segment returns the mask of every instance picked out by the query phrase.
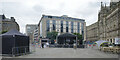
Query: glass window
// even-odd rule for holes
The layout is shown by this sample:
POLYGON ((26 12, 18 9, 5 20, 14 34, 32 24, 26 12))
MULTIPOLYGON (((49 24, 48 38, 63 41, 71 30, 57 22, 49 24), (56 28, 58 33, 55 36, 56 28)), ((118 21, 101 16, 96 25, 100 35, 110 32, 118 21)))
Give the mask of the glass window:
POLYGON ((53 25, 53 30, 57 29, 56 28, 56 21, 54 20, 52 21, 53 25))
POLYGON ((28 29, 30 29, 29 25, 27 28, 28 29))
POLYGON ((71 22, 71 33, 73 33, 73 28, 74 24, 75 23, 71 22))
POLYGON ((84 38, 84 23, 82 23, 81 26, 82 38, 84 38))
POLYGON ((81 27, 82 34, 84 34, 84 22, 83 24, 82 22, 81 27))
POLYGON ((52 16, 48 16, 48 18, 52 18, 52 16))
POLYGON ((61 21, 61 32, 63 32, 63 21, 61 21))
POLYGON ((66 23, 66 32, 69 32, 68 28, 69 26, 69 24, 67 20, 66 23))
POLYGON ((46 28, 48 33, 50 29, 50 28, 49 24, 50 26, 50 20, 47 20, 46 23, 46 28))

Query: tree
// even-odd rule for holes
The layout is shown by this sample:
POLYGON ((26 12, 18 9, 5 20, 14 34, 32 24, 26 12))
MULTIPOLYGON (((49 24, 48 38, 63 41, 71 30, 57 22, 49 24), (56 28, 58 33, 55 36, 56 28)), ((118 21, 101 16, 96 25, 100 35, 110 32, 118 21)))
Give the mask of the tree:
POLYGON ((82 39, 83 41, 82 36, 82 35, 78 33, 74 33, 72 34, 77 35, 79 45, 80 44, 84 43, 83 42, 82 39))
POLYGON ((47 32, 47 39, 48 37, 51 41, 51 44, 54 44, 54 39, 55 41, 57 34, 58 36, 58 32, 54 31, 50 32, 47 32))
POLYGON ((5 30, 0 33, 3 34, 7 32, 9 32, 5 30))

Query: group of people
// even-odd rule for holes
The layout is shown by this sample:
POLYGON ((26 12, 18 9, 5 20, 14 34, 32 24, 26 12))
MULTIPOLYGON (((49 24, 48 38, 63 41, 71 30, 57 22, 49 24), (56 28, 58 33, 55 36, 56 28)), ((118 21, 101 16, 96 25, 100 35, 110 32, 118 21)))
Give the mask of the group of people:
POLYGON ((41 48, 49 47, 49 43, 42 43, 41 46, 41 48))

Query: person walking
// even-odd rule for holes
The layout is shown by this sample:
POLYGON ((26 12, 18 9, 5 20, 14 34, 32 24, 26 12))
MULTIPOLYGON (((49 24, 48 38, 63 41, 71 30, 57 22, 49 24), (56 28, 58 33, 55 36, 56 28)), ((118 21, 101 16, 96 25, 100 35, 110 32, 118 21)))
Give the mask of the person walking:
POLYGON ((44 48, 44 44, 42 42, 42 48, 44 48))

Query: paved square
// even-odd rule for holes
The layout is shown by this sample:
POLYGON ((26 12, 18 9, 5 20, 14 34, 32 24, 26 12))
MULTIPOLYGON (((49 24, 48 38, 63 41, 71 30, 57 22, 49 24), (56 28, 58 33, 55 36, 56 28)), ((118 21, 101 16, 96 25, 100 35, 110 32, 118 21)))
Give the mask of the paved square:
POLYGON ((117 54, 107 53, 94 49, 88 48, 83 49, 81 48, 76 49, 76 50, 72 48, 42 48, 44 49, 40 48, 36 48, 36 52, 33 52, 32 54, 21 56, 18 57, 21 58, 118 58, 118 55, 117 54))

